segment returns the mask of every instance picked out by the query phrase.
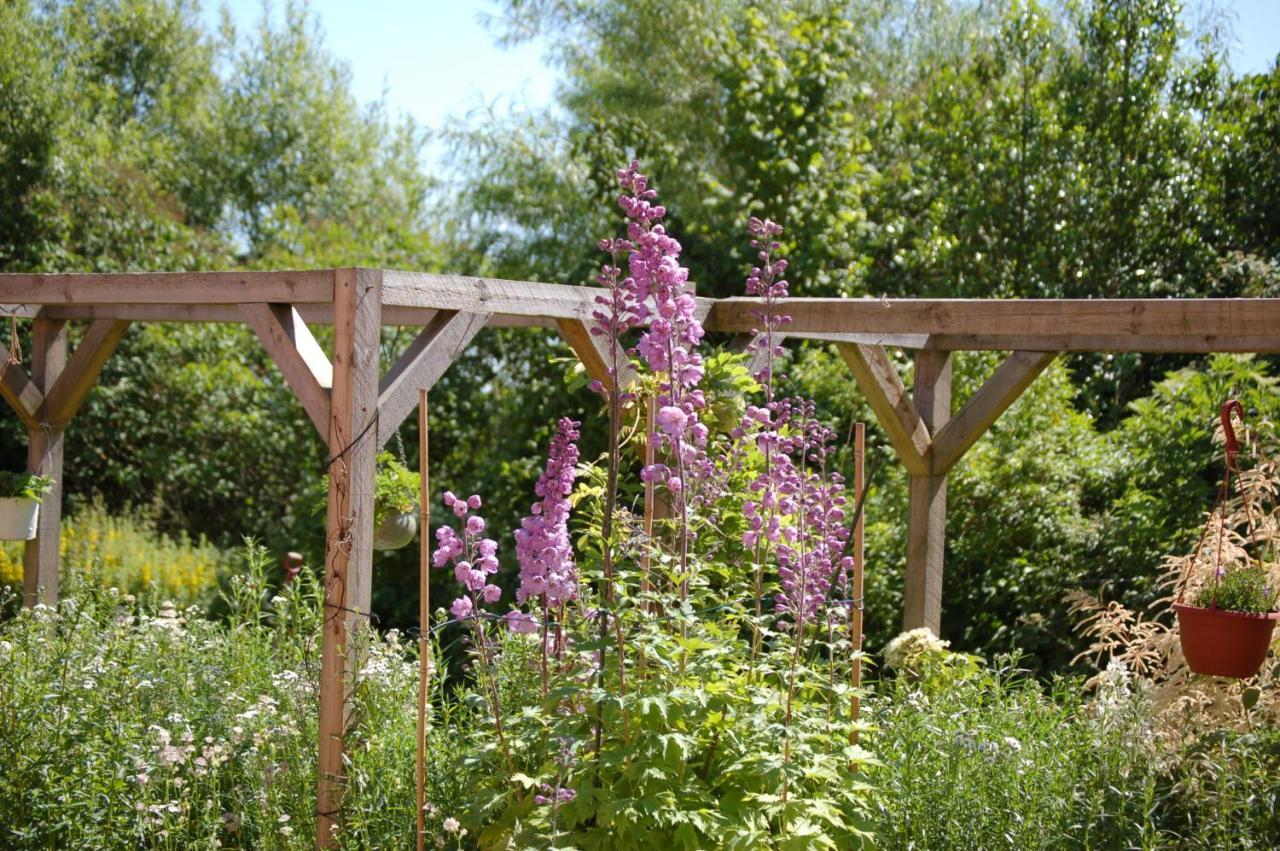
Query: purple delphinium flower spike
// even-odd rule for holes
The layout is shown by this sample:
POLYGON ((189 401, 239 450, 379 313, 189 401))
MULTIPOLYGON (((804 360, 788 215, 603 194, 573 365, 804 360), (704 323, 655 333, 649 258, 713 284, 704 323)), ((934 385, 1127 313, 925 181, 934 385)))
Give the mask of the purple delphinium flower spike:
POLYGON ((518 604, 535 599, 549 607, 555 607, 574 599, 578 593, 578 580, 568 531, 569 497, 572 491, 579 454, 578 445, 580 423, 563 417, 552 441, 546 467, 536 485, 535 492, 540 499, 515 533, 517 557, 520 565, 520 585, 516 594, 518 604))

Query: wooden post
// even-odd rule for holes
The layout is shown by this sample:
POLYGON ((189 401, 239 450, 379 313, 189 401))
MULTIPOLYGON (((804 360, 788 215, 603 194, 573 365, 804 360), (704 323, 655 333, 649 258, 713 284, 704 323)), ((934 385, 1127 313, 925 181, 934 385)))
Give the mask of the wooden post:
MULTIPOLYGON (((55 605, 59 595, 59 567, 63 482, 63 445, 64 425, 45 423, 42 406, 38 414, 39 424, 29 428, 28 472, 54 479, 52 489, 43 496, 39 512, 36 538, 26 542, 24 552, 24 606, 31 607, 38 603, 55 605)), ((65 321, 35 318, 31 356, 32 382, 47 396, 67 364, 67 330, 65 321)))
MULTIPOLYGON (((946 472, 921 475, 913 474, 910 478, 908 532, 903 630, 926 627, 940 633, 945 537, 946 503, 946 472)), ((951 352, 925 349, 917 352, 914 391, 914 406, 929 434, 935 434, 951 417, 951 352)))
POLYGON ((317 848, 328 848, 336 844, 337 817, 344 780, 343 761, 344 739, 347 727, 351 678, 358 664, 349 639, 363 626, 370 610, 374 497, 373 488, 377 445, 380 323, 381 319, 381 271, 360 268, 337 270, 334 274, 334 347, 329 440, 329 482, 325 570, 325 603, 320 691, 317 815, 317 848))

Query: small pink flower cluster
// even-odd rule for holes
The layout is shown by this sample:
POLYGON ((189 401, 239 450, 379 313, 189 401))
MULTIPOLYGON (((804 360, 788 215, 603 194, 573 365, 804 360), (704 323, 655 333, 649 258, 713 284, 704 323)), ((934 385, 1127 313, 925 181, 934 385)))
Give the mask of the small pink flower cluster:
POLYGON ((813 402, 807 401, 798 449, 817 469, 806 473, 784 486, 791 494, 792 524, 785 527, 777 548, 782 591, 776 596, 777 611, 791 614, 800 627, 814 619, 827 598, 833 579, 852 568, 852 558, 845 553, 849 530, 845 523, 844 479, 837 473, 827 473, 827 460, 833 449, 835 434, 813 418, 813 402))
MULTIPOLYGON (((570 510, 569 497, 572 491, 579 455, 577 444, 580 434, 580 423, 568 418, 561 418, 552 441, 546 466, 535 487, 539 501, 531 506, 531 514, 522 521, 521 528, 515 531, 517 557, 520 565, 520 585, 516 595, 517 603, 522 604, 531 599, 538 599, 547 607, 556 607, 575 598, 578 593, 578 579, 568 529, 570 510)), ((508 624, 515 630, 518 625, 509 616, 508 624)))
POLYGON ((432 555, 433 564, 440 569, 453 564, 455 576, 468 593, 456 599, 449 610, 457 620, 464 620, 476 615, 482 603, 495 603, 501 597, 501 588, 488 582, 488 577, 496 573, 499 565, 496 555, 498 545, 495 540, 481 537, 485 529, 485 520, 478 515, 469 513, 480 508, 483 503, 478 495, 472 495, 464 500, 447 491, 443 495, 444 504, 460 519, 465 519, 461 536, 451 526, 441 526, 436 531, 437 548, 432 555))
POLYGON ((554 788, 548 784, 540 784, 539 789, 539 794, 534 795, 534 803, 540 805, 547 805, 552 803, 561 804, 566 804, 572 802, 576 797, 576 792, 568 788, 554 788))

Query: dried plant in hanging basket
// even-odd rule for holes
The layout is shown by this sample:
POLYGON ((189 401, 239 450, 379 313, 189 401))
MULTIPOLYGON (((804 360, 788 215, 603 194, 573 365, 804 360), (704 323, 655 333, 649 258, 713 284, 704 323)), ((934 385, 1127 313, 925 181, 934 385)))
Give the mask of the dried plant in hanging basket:
MULTIPOLYGON (((1214 438, 1231 451, 1231 483, 1219 493, 1197 545, 1188 553, 1166 557, 1159 585, 1168 592, 1143 613, 1077 590, 1065 595, 1073 613, 1081 618, 1076 628, 1092 643, 1076 658, 1097 660, 1100 671, 1111 661, 1148 683, 1156 717, 1171 741, 1180 741, 1208 727, 1246 728, 1255 723, 1280 723, 1280 660, 1274 653, 1275 596, 1280 584, 1280 446, 1257 446, 1247 470, 1237 462, 1241 451, 1234 431, 1220 425, 1214 438), (1187 645, 1187 615, 1178 615, 1179 606, 1193 617, 1205 612, 1219 628, 1209 631, 1211 652, 1235 659, 1230 670, 1198 657, 1187 645), (1256 640, 1251 659, 1224 645, 1224 632, 1242 623, 1267 630, 1259 655, 1256 640), (1254 611, 1231 611, 1232 606, 1254 611)), ((1107 675, 1103 672, 1090 681, 1096 685, 1107 675)))

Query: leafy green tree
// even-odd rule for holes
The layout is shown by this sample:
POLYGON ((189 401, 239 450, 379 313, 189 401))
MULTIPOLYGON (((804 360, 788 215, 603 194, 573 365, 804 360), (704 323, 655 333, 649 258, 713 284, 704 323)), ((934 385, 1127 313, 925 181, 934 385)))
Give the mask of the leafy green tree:
MULTIPOLYGON (((62 0, 50 3, 11 2, 0 7, 0 83, 0 155, 5 211, 0 213, 0 268, 6 271, 88 271, 215 269, 233 266, 307 267, 356 264, 434 268, 441 256, 430 230, 429 182, 420 162, 421 131, 409 124, 392 125, 381 106, 361 108, 350 94, 347 71, 325 51, 315 18, 301 5, 286 5, 282 24, 262 23, 250 34, 206 31, 194 4, 180 0, 62 0)), ((68 433, 67 486, 72 504, 100 493, 117 510, 129 503, 153 512, 161 528, 202 533, 229 544, 250 533, 278 547, 307 547, 298 496, 321 472, 325 450, 275 367, 245 326, 151 325, 132 328, 68 433)), ((0 455, 13 468, 25 462, 25 438, 11 417, 2 419, 0 455)))

